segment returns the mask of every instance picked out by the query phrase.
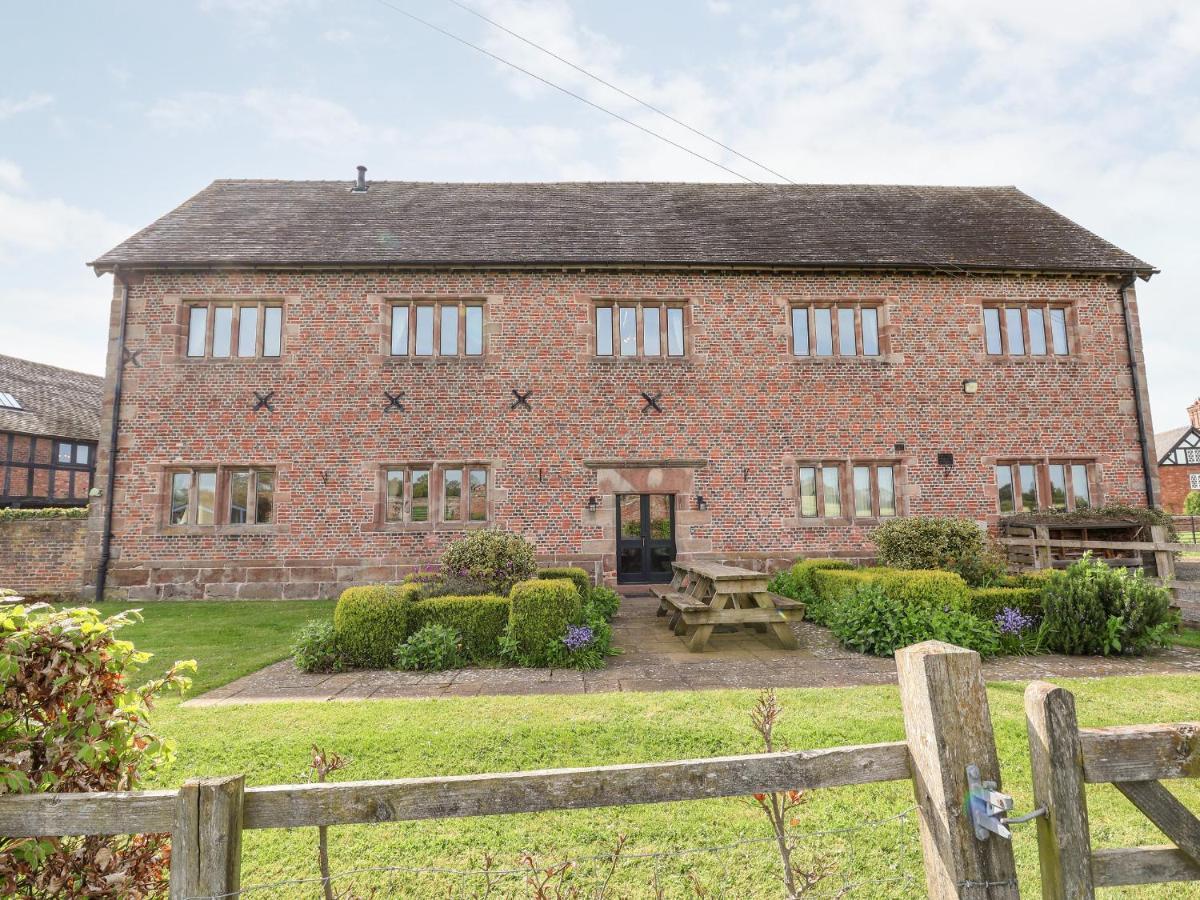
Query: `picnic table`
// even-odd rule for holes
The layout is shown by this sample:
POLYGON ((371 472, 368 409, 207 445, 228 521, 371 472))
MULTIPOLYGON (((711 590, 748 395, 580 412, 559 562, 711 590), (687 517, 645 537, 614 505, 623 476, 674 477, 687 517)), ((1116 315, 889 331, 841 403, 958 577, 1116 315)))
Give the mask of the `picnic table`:
POLYGON ((767 589, 769 576, 752 570, 710 562, 676 562, 672 563, 675 575, 669 586, 653 586, 650 591, 661 600, 658 615, 670 617, 668 623, 675 634, 685 638, 688 649, 693 652, 704 651, 715 626, 753 627, 759 631, 772 630, 785 649, 797 649, 797 640, 788 623, 804 618, 804 604, 773 593, 767 589))

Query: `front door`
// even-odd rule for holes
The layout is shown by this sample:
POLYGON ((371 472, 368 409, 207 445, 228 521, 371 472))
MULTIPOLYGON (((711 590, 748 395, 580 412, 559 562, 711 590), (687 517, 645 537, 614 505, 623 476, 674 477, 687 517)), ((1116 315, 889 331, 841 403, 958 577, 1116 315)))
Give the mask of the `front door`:
POLYGON ((618 494, 617 499, 617 565, 618 583, 668 583, 672 577, 672 562, 676 556, 675 537, 674 494, 618 494))

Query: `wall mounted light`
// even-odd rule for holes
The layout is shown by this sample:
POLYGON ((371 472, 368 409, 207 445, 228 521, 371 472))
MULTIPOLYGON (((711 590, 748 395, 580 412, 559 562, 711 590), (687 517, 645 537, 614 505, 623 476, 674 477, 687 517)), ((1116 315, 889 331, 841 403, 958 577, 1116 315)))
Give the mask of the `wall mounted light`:
POLYGON ((586 507, 589 512, 594 513, 597 511, 599 505, 598 498, 594 495, 588 497, 586 507))
POLYGON ((695 499, 697 511, 707 511, 707 503, 705 497, 702 495, 697 495, 695 499))
POLYGON ((964 393, 969 395, 978 393, 979 387, 978 380, 968 379, 962 382, 962 388, 964 393))
POLYGON ((937 465, 946 468, 953 468, 955 464, 954 454, 951 452, 939 452, 937 455, 937 465))

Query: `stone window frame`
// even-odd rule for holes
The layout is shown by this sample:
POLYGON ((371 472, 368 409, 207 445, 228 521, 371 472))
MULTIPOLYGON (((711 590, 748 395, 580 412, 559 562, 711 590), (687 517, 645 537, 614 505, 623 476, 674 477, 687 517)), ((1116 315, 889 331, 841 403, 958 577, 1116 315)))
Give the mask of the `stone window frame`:
POLYGON ((279 467, 273 463, 251 462, 218 463, 210 461, 189 463, 173 463, 161 466, 161 500, 159 514, 159 530, 166 534, 269 534, 279 532, 280 488, 279 467), (274 477, 272 508, 272 521, 268 523, 230 523, 230 477, 232 473, 246 470, 271 472, 274 477), (189 511, 196 509, 198 484, 197 473, 215 473, 214 520, 212 524, 201 525, 193 522, 172 524, 171 517, 174 474, 188 472, 193 475, 189 501, 189 511))
POLYGON ((905 501, 907 480, 905 464, 903 458, 889 456, 867 457, 857 455, 849 457, 797 457, 790 464, 792 470, 795 488, 794 492, 795 520, 800 526, 878 524, 908 515, 905 501), (871 489, 872 493, 872 516, 860 516, 855 513, 853 475, 855 467, 870 467, 872 471, 871 489), (879 516, 878 480, 874 471, 881 467, 891 467, 893 476, 893 499, 896 512, 890 516, 879 516), (842 513, 833 517, 825 516, 825 494, 820 470, 831 468, 838 470, 839 486, 838 492, 842 513), (816 516, 804 515, 800 472, 802 468, 818 468, 816 516))
POLYGON ((176 320, 177 332, 175 351, 176 361, 192 365, 220 365, 252 363, 276 364, 288 354, 288 339, 289 309, 299 299, 291 295, 268 294, 248 296, 226 295, 171 295, 164 298, 168 303, 177 304, 176 320), (231 323, 230 355, 219 357, 212 356, 214 309, 218 307, 230 307, 234 310, 231 323), (254 355, 241 356, 237 353, 242 308, 255 307, 259 310, 254 355), (204 355, 194 356, 188 354, 191 311, 195 307, 207 308, 204 355), (280 322, 279 355, 263 356, 265 334, 265 310, 268 306, 281 309, 280 322))
POLYGON ((384 361, 393 364, 425 364, 441 361, 471 364, 485 362, 493 353, 495 298, 484 295, 462 294, 444 295, 422 294, 390 294, 378 295, 380 307, 380 354, 384 361), (415 354, 416 344, 415 309, 420 306, 433 306, 433 354, 419 355, 415 354), (459 308, 459 330, 456 341, 456 354, 441 353, 442 306, 455 305, 459 308), (409 333, 406 354, 392 354, 393 309, 399 306, 409 306, 409 333), (465 353, 466 331, 466 307, 482 307, 481 353, 469 355, 465 353))
POLYGON ((1052 454, 1038 457, 1026 456, 1004 456, 988 460, 989 465, 992 502, 995 513, 1001 516, 1021 515, 1052 510, 1051 500, 1050 465, 1061 465, 1065 467, 1066 511, 1076 511, 1074 474, 1073 467, 1084 466, 1086 470, 1089 498, 1089 508, 1093 509, 1103 505, 1103 491, 1099 465, 1095 457, 1052 454), (1033 466, 1035 470, 1036 508, 1031 511, 1024 508, 1023 501, 1019 501, 1024 485, 1020 477, 1020 466, 1033 466), (1013 488, 1013 511, 1004 511, 1001 505, 997 468, 1009 467, 1013 488))
POLYGON ((806 298, 789 300, 785 311, 786 317, 787 353, 794 362, 801 364, 854 361, 865 364, 878 364, 887 362, 891 352, 891 332, 888 302, 881 298, 831 298, 818 299, 806 298), (815 309, 831 309, 831 328, 832 352, 826 356, 816 354, 815 309), (841 354, 840 325, 837 310, 848 307, 854 308, 855 324, 855 355, 845 355, 841 354), (862 312, 864 308, 875 309, 877 354, 868 355, 863 353, 862 312), (797 354, 794 325, 794 310, 807 309, 808 339, 808 354, 797 354))
POLYGON ((497 467, 493 461, 479 458, 454 458, 434 462, 428 458, 390 461, 376 465, 375 516, 375 530, 406 532, 462 531, 486 528, 494 524, 494 506, 496 499, 495 475, 497 467), (461 470, 464 474, 464 491, 462 502, 467 505, 469 473, 473 469, 483 469, 487 474, 485 510, 485 518, 481 520, 460 519, 444 520, 444 472, 448 470, 461 470), (408 473, 414 470, 427 470, 430 474, 429 519, 417 523, 410 520, 412 480, 408 473), (387 472, 401 469, 406 471, 405 484, 404 519, 392 521, 387 519, 387 472))
POLYGON ((1040 364, 1051 362, 1078 362, 1081 358, 1077 304, 1071 300, 1039 299, 1002 299, 988 298, 979 300, 978 326, 979 330, 980 352, 984 359, 1003 363, 1014 362, 1040 364), (1046 353, 1036 355, 1030 352, 1030 342, 1029 311, 1032 307, 1043 311, 1043 330, 1046 341, 1046 353), (1017 309, 1021 311, 1024 352, 1020 354, 1011 354, 1009 345, 1007 314, 1007 309, 1017 309), (1067 353, 1061 354, 1054 351, 1051 309, 1063 309, 1065 314, 1067 353), (989 309, 998 309, 1002 353, 992 353, 988 350, 986 316, 989 309))
POLYGON ((615 296, 590 297, 587 305, 588 317, 588 352, 591 360, 603 363, 664 362, 672 363, 685 362, 692 358, 694 351, 694 318, 690 299, 683 297, 660 298, 641 296, 615 296), (619 308, 635 306, 637 310, 636 328, 638 353, 630 355, 620 354, 619 319, 619 308), (660 353, 651 355, 644 352, 644 311, 645 307, 656 307, 660 310, 658 335, 660 353), (683 313, 683 354, 669 355, 668 330, 668 309, 681 309, 683 313), (600 355, 597 311, 601 308, 610 308, 612 312, 612 352, 607 355, 600 355))

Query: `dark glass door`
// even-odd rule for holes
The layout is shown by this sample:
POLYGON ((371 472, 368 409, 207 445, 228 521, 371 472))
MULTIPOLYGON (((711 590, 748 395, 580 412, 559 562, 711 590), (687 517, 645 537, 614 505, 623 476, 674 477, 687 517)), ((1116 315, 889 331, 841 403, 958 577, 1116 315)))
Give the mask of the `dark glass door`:
POLYGON ((673 576, 671 564, 675 557, 675 524, 673 495, 659 494, 619 494, 617 498, 617 571, 619 583, 668 583, 673 576))

